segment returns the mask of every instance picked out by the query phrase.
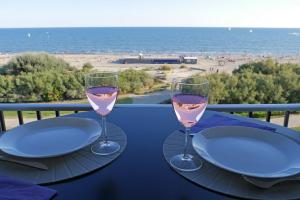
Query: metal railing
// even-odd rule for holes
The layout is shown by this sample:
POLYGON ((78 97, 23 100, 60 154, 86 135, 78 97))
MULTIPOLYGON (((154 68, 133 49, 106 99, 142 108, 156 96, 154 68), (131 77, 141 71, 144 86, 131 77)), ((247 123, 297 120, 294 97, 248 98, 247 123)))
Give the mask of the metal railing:
MULTIPOLYGON (((92 110, 89 104, 36 104, 14 103, 12 104, 0 104, 0 131, 6 131, 5 117, 3 111, 16 111, 18 119, 20 125, 24 124, 23 111, 35 111, 37 120, 42 120, 42 111, 53 111, 56 117, 60 116, 60 111, 71 111, 77 113, 80 111, 87 111, 92 110)), ((300 104, 218 104, 216 105, 209 105, 207 109, 210 110, 223 112, 227 112, 232 114, 242 112, 247 112, 249 118, 253 117, 253 112, 266 112, 266 121, 270 123, 272 112, 277 111, 284 112, 284 119, 283 126, 288 127, 289 119, 291 112, 300 111, 300 104)), ((117 104, 115 108, 128 107, 170 107, 170 104, 117 104)))

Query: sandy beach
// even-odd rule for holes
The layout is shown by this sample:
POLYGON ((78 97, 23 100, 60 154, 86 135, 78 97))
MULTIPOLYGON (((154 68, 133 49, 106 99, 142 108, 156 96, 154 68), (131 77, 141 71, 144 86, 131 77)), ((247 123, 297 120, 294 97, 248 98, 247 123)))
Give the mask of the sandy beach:
MULTIPOLYGON (((180 74, 180 76, 186 77, 200 72, 208 73, 223 72, 230 73, 237 68, 242 64, 248 63, 253 61, 257 61, 264 60, 271 58, 275 59, 281 63, 295 63, 300 64, 300 55, 280 56, 261 55, 243 54, 210 54, 212 55, 204 54, 200 54, 196 55, 192 55, 198 58, 198 64, 175 64, 170 65, 173 70, 166 72, 166 77, 168 81, 172 76, 180 74), (184 68, 180 67, 184 65, 184 68)), ((147 69, 148 72, 153 75, 159 75, 160 71, 158 69, 161 64, 123 64, 116 62, 121 58, 138 56, 133 54, 51 54, 57 57, 62 58, 73 66, 80 68, 86 63, 90 63, 97 69, 105 71, 118 71, 131 68, 136 69, 147 69)), ((0 54, 0 66, 4 65, 12 58, 19 54, 0 54)), ((175 58, 179 56, 178 54, 144 54, 144 57, 170 57, 175 58)))

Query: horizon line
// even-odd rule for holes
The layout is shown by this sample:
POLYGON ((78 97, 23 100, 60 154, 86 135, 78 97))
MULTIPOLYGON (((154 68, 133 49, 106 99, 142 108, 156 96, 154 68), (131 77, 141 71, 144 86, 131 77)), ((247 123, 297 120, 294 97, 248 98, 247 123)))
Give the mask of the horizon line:
POLYGON ((0 27, 0 29, 38 29, 57 28, 55 29, 64 28, 226 28, 237 29, 242 28, 247 29, 300 29, 300 27, 266 27, 260 26, 262 27, 241 26, 48 26, 34 26, 30 27, 0 27))

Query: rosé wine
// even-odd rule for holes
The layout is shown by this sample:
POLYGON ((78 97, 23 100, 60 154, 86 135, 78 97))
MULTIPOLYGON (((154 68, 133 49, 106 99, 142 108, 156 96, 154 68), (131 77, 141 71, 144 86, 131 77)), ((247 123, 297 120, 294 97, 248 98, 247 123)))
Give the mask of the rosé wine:
POLYGON ((95 111, 101 115, 104 116, 108 115, 112 110, 117 99, 118 92, 118 88, 114 87, 103 86, 101 87, 93 87, 86 90, 86 94, 89 102, 95 111))
POLYGON ((199 120, 202 116, 205 110, 208 103, 208 99, 205 97, 200 96, 196 95, 184 94, 178 94, 173 96, 172 101, 173 107, 176 115, 178 119, 184 126, 189 128, 190 127, 194 126, 199 120))

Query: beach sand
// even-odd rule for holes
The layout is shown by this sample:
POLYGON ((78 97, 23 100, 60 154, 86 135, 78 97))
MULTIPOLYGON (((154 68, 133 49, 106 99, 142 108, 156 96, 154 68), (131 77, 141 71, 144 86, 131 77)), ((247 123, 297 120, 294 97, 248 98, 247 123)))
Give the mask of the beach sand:
MULTIPOLYGON (((275 59, 281 63, 295 63, 300 64, 300 56, 295 55, 287 56, 273 56, 245 54, 212 54, 210 55, 206 54, 192 55, 198 58, 198 64, 174 64, 170 65, 173 69, 170 71, 166 71, 166 81, 168 81, 175 75, 185 77, 195 74, 200 73, 208 73, 223 72, 230 73, 241 65, 252 61, 256 61, 265 60, 269 58, 275 59), (183 65, 186 67, 184 68, 179 68, 183 65)), ((158 75, 161 73, 158 69, 161 64, 121 64, 116 62, 121 58, 137 56, 138 55, 124 54, 51 54, 57 57, 63 59, 75 67, 80 68, 86 63, 90 63, 97 69, 104 71, 118 71, 131 68, 134 69, 147 69, 148 73, 154 75, 158 75)), ((4 65, 12 58, 19 54, 0 54, 0 66, 4 65)), ((145 54, 144 57, 172 57, 174 58, 180 56, 175 54, 145 54)))

